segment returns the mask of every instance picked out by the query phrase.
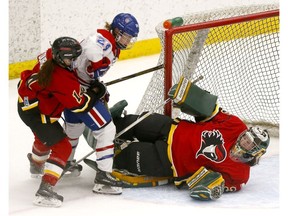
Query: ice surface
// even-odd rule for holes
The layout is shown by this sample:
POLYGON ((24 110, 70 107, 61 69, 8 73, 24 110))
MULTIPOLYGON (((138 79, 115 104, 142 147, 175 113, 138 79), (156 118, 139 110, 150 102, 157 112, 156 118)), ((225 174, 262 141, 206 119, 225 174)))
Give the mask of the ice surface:
MULTIPOLYGON (((17 85, 18 79, 9 81, 9 103, 10 107, 9 112, 9 214, 17 216, 31 215, 85 215, 100 215, 104 214, 113 215, 122 215, 169 214, 169 215, 183 213, 192 215, 197 214, 223 214, 225 213, 237 215, 274 212, 278 213, 280 209, 279 192, 279 142, 278 138, 272 138, 271 143, 267 152, 264 156, 259 165, 252 168, 249 182, 240 192, 229 194, 224 194, 218 201, 204 202, 192 200, 189 196, 189 192, 183 189, 179 190, 172 185, 167 185, 150 188, 131 188, 123 189, 123 195, 101 195, 92 193, 93 183, 95 175, 94 171, 85 164, 81 163, 84 168, 80 177, 72 178, 64 178, 60 180, 55 189, 59 194, 64 195, 64 204, 59 208, 45 208, 33 206, 32 201, 41 179, 30 179, 29 164, 26 155, 31 151, 33 138, 29 128, 24 125, 18 116, 16 103, 17 99, 17 85)), ((111 95, 110 102, 111 105, 125 98, 129 104, 127 108, 128 113, 134 113, 139 103, 151 76, 151 73, 137 78, 109 86, 108 89, 111 95)), ((107 82, 157 65, 159 55, 154 55, 135 59, 117 62, 111 69, 103 81, 107 82)), ((86 143, 82 136, 80 142, 76 155, 77 159, 82 157, 92 150, 86 143)), ((94 159, 94 154, 89 158, 94 159)))

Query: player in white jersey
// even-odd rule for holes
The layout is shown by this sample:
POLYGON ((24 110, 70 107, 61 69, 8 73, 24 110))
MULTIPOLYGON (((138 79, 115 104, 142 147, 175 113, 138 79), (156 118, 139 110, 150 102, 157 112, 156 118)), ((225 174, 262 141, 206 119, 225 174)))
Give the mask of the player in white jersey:
POLYGON ((96 148, 96 161, 98 166, 98 170, 94 181, 95 185, 93 191, 97 193, 119 194, 122 193, 122 188, 120 183, 110 175, 112 171, 114 151, 114 145, 113 141, 115 137, 116 131, 111 115, 105 105, 109 99, 109 95, 104 84, 99 80, 119 58, 120 50, 130 49, 136 41, 139 31, 139 26, 137 21, 133 15, 126 13, 121 13, 116 15, 111 24, 106 23, 105 29, 98 29, 81 42, 83 52, 76 61, 76 70, 79 81, 84 88, 94 86, 99 89, 100 94, 104 95, 94 107, 91 111, 85 114, 76 115, 68 110, 64 111, 65 120, 64 129, 70 140, 72 147, 72 152, 68 160, 66 168, 71 172, 79 174, 82 169, 81 165, 76 165, 69 170, 69 167, 75 164, 74 155, 80 137, 84 131, 85 125, 91 129, 94 137, 97 141, 96 148), (102 94, 105 90, 106 94, 102 94))

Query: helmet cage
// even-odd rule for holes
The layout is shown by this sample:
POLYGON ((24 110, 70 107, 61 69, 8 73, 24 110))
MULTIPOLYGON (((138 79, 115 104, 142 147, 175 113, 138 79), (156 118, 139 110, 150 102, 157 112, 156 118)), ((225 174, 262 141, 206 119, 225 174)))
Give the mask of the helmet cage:
POLYGON ((252 127, 247 130, 240 134, 240 135, 237 140, 235 145, 231 148, 230 153, 230 158, 235 161, 246 163, 252 160, 256 157, 256 158, 260 157, 265 153, 270 141, 269 135, 267 131, 256 127, 252 127))
POLYGON ((129 34, 124 32, 124 34, 122 31, 118 31, 120 32, 116 33, 115 42, 116 40, 117 47, 121 49, 122 50, 124 50, 131 49, 137 40, 137 37, 133 37, 133 36, 129 34))

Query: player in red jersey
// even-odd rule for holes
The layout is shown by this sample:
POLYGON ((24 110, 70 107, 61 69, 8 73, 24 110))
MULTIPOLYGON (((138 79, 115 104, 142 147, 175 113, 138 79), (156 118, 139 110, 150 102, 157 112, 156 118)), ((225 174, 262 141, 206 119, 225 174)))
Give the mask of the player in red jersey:
MULTIPOLYGON (((114 160, 114 168, 121 170, 125 170, 140 175, 164 177, 174 177, 174 182, 177 187, 184 184, 189 177, 199 170, 203 165, 206 169, 221 173, 225 182, 225 192, 237 191, 240 190, 242 185, 247 183, 249 179, 250 167, 256 165, 259 161, 260 157, 266 152, 270 139, 267 131, 256 127, 248 128, 239 118, 224 111, 220 108, 216 107, 213 118, 203 122, 194 122, 186 120, 174 119, 174 120, 167 116, 155 113, 149 116, 120 137, 121 139, 133 141, 117 155, 114 160)), ((140 117, 137 115, 125 115, 127 116, 115 119, 117 132, 122 130, 140 117)))
MULTIPOLYGON (((241 119, 234 115, 228 113, 218 106, 217 102, 217 97, 202 89, 195 85, 180 81, 180 83, 172 87, 169 93, 169 97, 173 99, 174 105, 181 109, 181 111, 194 116, 195 122, 177 118, 173 119, 167 116, 155 113, 145 118, 132 128, 119 137, 125 142, 116 148, 122 149, 116 156, 114 160, 114 168, 124 170, 140 175, 163 177, 172 177, 176 186, 182 186, 185 182, 189 187, 191 197, 196 199, 207 200, 219 198, 223 192, 236 191, 240 190, 243 184, 247 183, 249 179, 250 167, 256 165, 259 161, 260 157, 265 153, 270 141, 268 132, 258 127, 247 128, 241 119), (127 145, 129 146, 123 149, 122 147, 127 145)), ((114 121, 118 132, 121 131, 140 117, 137 115, 127 115, 124 117, 118 116, 114 121)))
POLYGON ((76 77, 73 73, 73 63, 82 52, 82 48, 78 41, 69 37, 60 37, 53 42, 52 47, 42 54, 38 56, 38 62, 32 70, 26 70, 22 72, 18 86, 18 92, 19 96, 18 103, 18 112, 21 119, 32 131, 35 137, 32 149, 32 154, 27 154, 30 161, 30 171, 32 175, 44 172, 40 186, 36 194, 34 204, 44 206, 60 206, 63 201, 63 197, 54 192, 53 189, 61 175, 71 152, 71 146, 67 137, 58 121, 65 107, 71 110, 71 112, 78 113, 86 112, 92 108, 95 103, 103 95, 98 88, 85 89, 81 87, 76 77))

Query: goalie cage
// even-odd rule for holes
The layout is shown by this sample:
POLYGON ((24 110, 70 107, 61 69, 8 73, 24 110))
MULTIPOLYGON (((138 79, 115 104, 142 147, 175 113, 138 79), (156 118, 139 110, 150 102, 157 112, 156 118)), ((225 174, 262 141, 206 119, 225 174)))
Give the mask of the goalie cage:
MULTIPOLYGON (((229 112, 234 114, 241 118, 248 125, 258 125, 266 127, 272 136, 279 136, 279 114, 280 104, 279 93, 280 89, 279 84, 279 44, 279 4, 273 4, 269 5, 259 5, 229 8, 198 13, 182 16, 184 22, 182 26, 173 28, 168 30, 163 28, 163 21, 155 27, 161 43, 162 49, 157 65, 164 64, 165 68, 155 71, 142 99, 137 109, 136 114, 146 111, 151 111, 165 100, 169 89, 178 82, 185 69, 189 63, 188 59, 192 49, 193 42, 196 41, 197 31, 208 29, 209 33, 202 48, 201 54, 196 62, 195 71, 191 70, 189 76, 194 80, 202 74, 205 78, 197 83, 198 86, 218 96, 218 102, 221 107, 229 112)), ((158 113, 169 115, 173 118, 177 116, 185 119, 194 120, 189 116, 175 109, 169 103, 161 109, 157 110, 158 113)))

